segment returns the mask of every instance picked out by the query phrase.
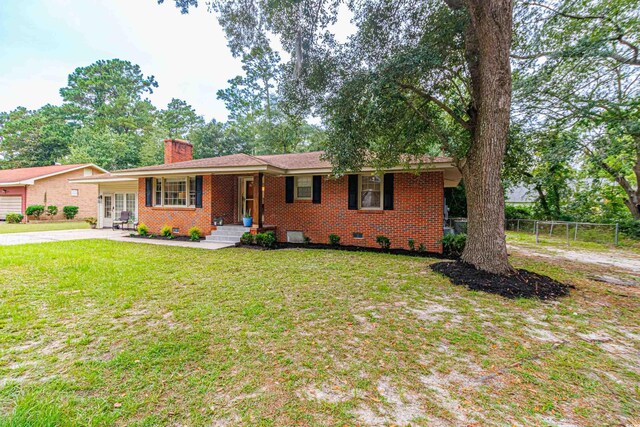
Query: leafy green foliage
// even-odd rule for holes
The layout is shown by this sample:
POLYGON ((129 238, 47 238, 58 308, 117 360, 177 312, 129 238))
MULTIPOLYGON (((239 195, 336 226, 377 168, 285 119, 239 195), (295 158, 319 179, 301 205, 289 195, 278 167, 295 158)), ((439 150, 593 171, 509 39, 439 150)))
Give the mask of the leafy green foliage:
POLYGON ((70 220, 73 219, 77 216, 79 210, 79 206, 64 206, 63 209, 63 213, 65 218, 70 220))
POLYGON ((329 238, 329 241, 330 245, 337 246, 340 244, 340 240, 341 240, 340 236, 339 236, 335 234, 330 234, 328 238, 329 238))
POLYGON ((249 232, 244 232, 240 239, 240 243, 246 245, 250 245, 254 244, 254 235, 249 232))
POLYGON ((440 241, 443 246, 443 253, 447 256, 451 257, 456 258, 460 257, 464 249, 466 242, 466 234, 454 234, 450 233, 445 235, 440 241))
POLYGON ((168 225, 164 225, 161 229, 160 231, 160 235, 168 238, 173 237, 173 235, 172 228, 168 225))
POLYGON ((137 231, 140 236, 145 236, 149 235, 149 229, 144 223, 140 223, 137 228, 137 231))
POLYGON ((195 227, 193 227, 188 230, 188 234, 190 238, 190 240, 194 241, 198 241, 200 240, 202 236, 202 232, 199 228, 195 227))
POLYGON ((629 220, 624 221, 619 224, 620 230, 621 231, 628 236, 635 239, 640 239, 640 220, 633 220, 629 219, 629 220))
POLYGON ((526 206, 505 205, 505 219, 528 219, 532 217, 532 212, 530 208, 526 206))
POLYGON ((415 251, 416 247, 415 246, 415 240, 413 238, 409 238, 408 241, 408 246, 410 251, 415 251))
POLYGON ((16 213, 8 213, 5 218, 8 223, 12 224, 16 224, 21 223, 24 217, 22 214, 16 213))
POLYGON ((42 205, 31 205, 26 207, 25 214, 28 216, 32 216, 36 219, 39 219, 42 214, 44 213, 45 209, 46 208, 42 205))
POLYGON ((186 101, 174 98, 168 104, 166 109, 158 113, 160 124, 167 132, 167 137, 172 138, 187 138, 191 131, 204 124, 204 119, 196 113, 194 109, 186 101))
POLYGON ((274 249, 277 243, 275 233, 272 231, 266 231, 268 232, 259 233, 255 235, 255 243, 258 245, 268 249, 274 249))
POLYGON ((382 250, 387 250, 390 248, 391 242, 389 238, 385 236, 380 235, 376 237, 376 243, 380 246, 382 250))
POLYGON ((54 205, 50 205, 46 207, 46 212, 47 216, 52 216, 50 217, 57 215, 58 211, 58 207, 54 205))

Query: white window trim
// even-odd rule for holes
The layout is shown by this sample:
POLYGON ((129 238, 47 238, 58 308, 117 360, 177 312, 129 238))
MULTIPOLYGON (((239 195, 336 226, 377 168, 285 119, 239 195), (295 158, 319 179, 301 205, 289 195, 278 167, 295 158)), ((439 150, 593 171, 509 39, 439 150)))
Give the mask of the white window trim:
POLYGON ((164 203, 165 199, 165 181, 168 177, 162 177, 154 178, 153 185, 153 207, 176 208, 194 208, 196 204, 189 204, 190 198, 190 178, 194 178, 194 186, 195 184, 195 176, 171 176, 170 179, 178 179, 182 180, 186 182, 185 188, 186 196, 186 205, 169 205, 164 203), (158 204, 156 199, 157 187, 157 181, 161 181, 161 202, 162 203, 158 204))
POLYGON ((362 177, 370 177, 373 175, 359 175, 358 178, 358 210, 383 210, 384 204, 384 175, 378 176, 380 179, 380 207, 361 207, 362 199, 362 177))
POLYGON ((294 199, 297 200, 313 200, 313 175, 306 175, 304 176, 298 176, 294 177, 294 199), (310 178, 311 180, 311 186, 310 184, 311 191, 311 195, 308 197, 298 197, 298 182, 299 178, 310 178))

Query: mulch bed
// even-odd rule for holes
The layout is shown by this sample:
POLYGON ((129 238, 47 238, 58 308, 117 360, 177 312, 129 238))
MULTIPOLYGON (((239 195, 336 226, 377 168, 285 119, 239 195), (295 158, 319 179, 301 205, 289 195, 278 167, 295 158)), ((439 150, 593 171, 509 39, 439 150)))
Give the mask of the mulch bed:
MULTIPOLYGON (((348 245, 335 245, 311 243, 307 244, 287 243, 282 243, 280 241, 274 249, 289 249, 293 248, 310 249, 333 250, 340 250, 358 252, 367 252, 409 256, 430 258, 451 259, 439 253, 411 251, 404 249, 390 249, 384 250, 380 248, 354 246, 348 245)), ((265 249, 259 246, 238 244, 239 247, 248 248, 256 248, 265 249)))
MULTIPOLYGON (((128 236, 131 238, 151 240, 155 240, 178 241, 182 241, 195 242, 191 240, 189 236, 176 236, 172 238, 169 238, 157 235, 153 237, 137 235, 132 233, 128 236)), ((205 238, 201 237, 199 241, 206 240, 205 239, 205 238)))
POLYGON ((542 300, 549 300, 568 295, 570 289, 576 287, 561 283, 549 277, 522 269, 518 269, 515 274, 508 276, 498 275, 478 270, 473 265, 458 261, 456 262, 440 262, 430 265, 431 269, 446 276, 456 285, 462 285, 474 290, 498 294, 508 298, 538 298, 542 300))

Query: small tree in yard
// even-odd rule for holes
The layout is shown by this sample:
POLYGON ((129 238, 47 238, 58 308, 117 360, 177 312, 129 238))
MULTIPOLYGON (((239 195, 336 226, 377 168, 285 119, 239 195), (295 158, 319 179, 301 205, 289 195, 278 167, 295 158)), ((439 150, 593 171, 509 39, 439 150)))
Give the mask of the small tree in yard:
POLYGON ((65 218, 69 220, 70 220, 74 219, 77 215, 79 210, 79 207, 75 206, 64 206, 63 209, 63 213, 65 218))

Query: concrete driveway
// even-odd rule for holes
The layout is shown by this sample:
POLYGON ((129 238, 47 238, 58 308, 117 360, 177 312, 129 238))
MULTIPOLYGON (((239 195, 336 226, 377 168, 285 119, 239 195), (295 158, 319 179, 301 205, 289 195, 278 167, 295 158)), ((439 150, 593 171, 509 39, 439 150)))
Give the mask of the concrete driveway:
POLYGON ((95 239, 101 239, 135 243, 196 248, 214 250, 229 247, 234 245, 202 241, 200 242, 172 241, 152 239, 138 239, 129 237, 130 232, 117 230, 105 229, 79 229, 77 230, 66 230, 35 232, 0 234, 0 246, 65 241, 95 239))

